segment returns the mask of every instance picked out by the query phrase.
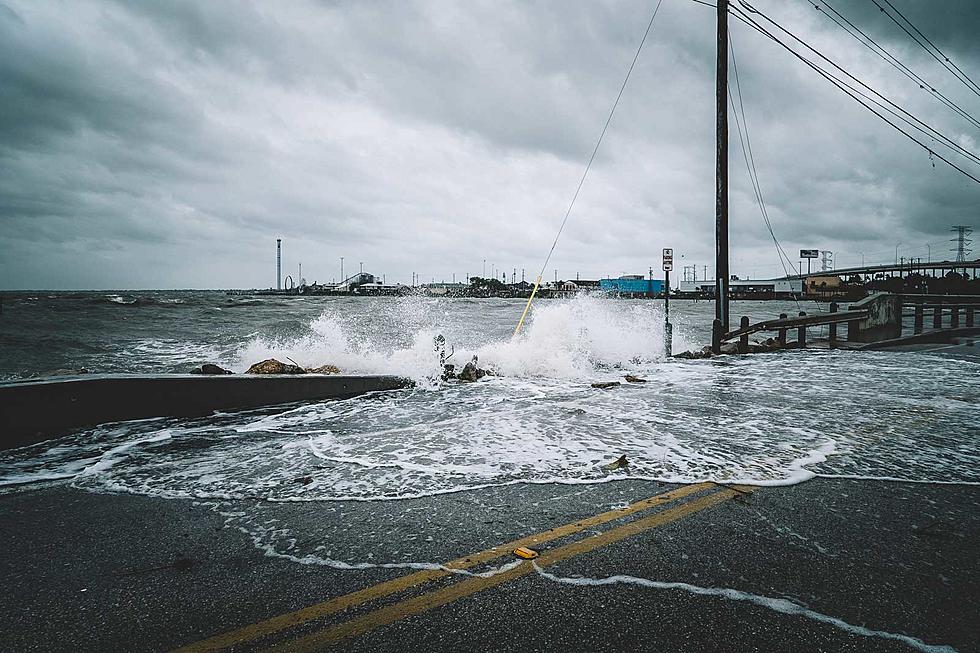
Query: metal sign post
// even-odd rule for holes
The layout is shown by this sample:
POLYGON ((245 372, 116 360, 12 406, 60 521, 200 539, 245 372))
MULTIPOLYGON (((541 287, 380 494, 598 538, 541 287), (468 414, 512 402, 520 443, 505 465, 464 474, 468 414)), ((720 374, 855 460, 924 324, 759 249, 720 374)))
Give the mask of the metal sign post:
POLYGON ((811 273, 811 260, 818 258, 819 250, 813 249, 800 249, 800 259, 806 259, 808 264, 808 277, 811 273))
POLYGON ((665 354, 668 358, 672 356, 672 326, 669 319, 669 298, 670 286, 669 273, 672 269, 673 265, 673 253, 671 248, 663 248, 663 269, 665 273, 665 288, 664 292, 665 308, 665 330, 664 334, 665 354))

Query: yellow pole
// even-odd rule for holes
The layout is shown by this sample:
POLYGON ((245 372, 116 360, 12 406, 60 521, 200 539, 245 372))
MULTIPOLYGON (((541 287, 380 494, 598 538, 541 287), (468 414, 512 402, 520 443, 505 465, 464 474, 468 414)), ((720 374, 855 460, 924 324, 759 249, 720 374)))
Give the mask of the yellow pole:
POLYGON ((541 282, 541 276, 539 275, 536 280, 534 287, 518 323, 513 334, 512 338, 517 336, 525 320, 527 314, 541 282))

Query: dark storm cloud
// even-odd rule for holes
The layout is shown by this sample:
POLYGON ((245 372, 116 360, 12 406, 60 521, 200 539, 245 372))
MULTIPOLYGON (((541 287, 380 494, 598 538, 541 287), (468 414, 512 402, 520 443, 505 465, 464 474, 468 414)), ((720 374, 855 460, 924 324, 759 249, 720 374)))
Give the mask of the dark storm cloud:
MULTIPOLYGON (((551 3, 356 2, 120 2, 8 3, 0 4, 0 249, 3 287, 268 286, 272 281, 274 237, 283 236, 287 270, 301 260, 309 280, 338 277, 340 255, 394 281, 480 273, 483 262, 536 275, 654 4, 646 1, 551 3)), ((975 222, 978 188, 864 110, 779 48, 733 20, 732 31, 756 162, 775 231, 789 252, 802 246, 836 250, 840 264, 894 257, 946 252, 949 224, 975 222)), ((684 264, 710 264, 713 248, 714 13, 688 0, 666 0, 552 263, 566 277, 641 272, 658 261, 660 247, 675 246, 684 264)), ((884 93, 976 152, 980 134, 836 27, 806 1, 753 3, 884 93)), ((733 271, 760 276, 781 272, 749 184, 732 121, 732 205, 733 271)), ((980 78, 976 3, 893 1, 962 68, 980 78)), ((913 43, 869 1, 835 2, 834 6, 962 106, 980 115, 980 101, 913 43)))

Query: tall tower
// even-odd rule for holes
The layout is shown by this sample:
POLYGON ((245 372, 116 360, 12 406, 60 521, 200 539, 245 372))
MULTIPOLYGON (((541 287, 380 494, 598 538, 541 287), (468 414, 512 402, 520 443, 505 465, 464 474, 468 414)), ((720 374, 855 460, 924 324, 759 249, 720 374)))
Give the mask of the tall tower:
POLYGON ((822 266, 822 271, 829 271, 833 269, 833 252, 831 251, 823 250, 820 252, 822 256, 821 260, 822 266))
POLYGON ((277 259, 276 282, 276 290, 282 290, 281 279, 281 238, 277 238, 277 259))
POLYGON ((973 251, 968 247, 973 241, 968 238, 972 233, 973 230, 971 226, 963 225, 954 225, 950 230, 956 232, 958 236, 950 241, 958 244, 957 247, 950 250, 956 252, 955 262, 965 262, 968 255, 973 251))

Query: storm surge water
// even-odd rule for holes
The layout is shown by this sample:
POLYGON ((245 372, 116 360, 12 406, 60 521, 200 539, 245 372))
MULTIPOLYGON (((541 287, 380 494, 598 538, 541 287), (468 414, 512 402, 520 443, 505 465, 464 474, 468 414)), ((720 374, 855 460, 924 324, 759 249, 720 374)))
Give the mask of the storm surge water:
MULTIPOLYGON (((211 360, 240 371, 262 358, 292 359, 306 367, 331 363, 348 373, 399 374, 417 380, 414 389, 355 398, 191 419, 161 419, 102 426, 50 442, 0 454, 0 484, 13 492, 40 482, 69 482, 80 488, 177 498, 289 500, 391 500, 515 483, 593 483, 635 478, 677 482, 797 483, 818 474, 957 483, 980 483, 980 456, 974 446, 980 367, 976 359, 909 353, 804 351, 693 362, 664 358, 661 303, 588 297, 538 303, 522 336, 510 339, 519 301, 418 298, 361 299, 228 297, 214 292, 147 297, 122 293, 94 299, 75 295, 23 299, 8 309, 3 335, 7 376, 23 376, 48 369, 85 367, 94 372, 174 372, 211 360), (442 382, 433 338, 445 335, 452 362, 461 365, 474 356, 497 373, 476 383, 442 382), (12 328, 17 321, 35 323, 48 348, 27 347, 25 335, 12 328), (631 464, 611 473, 602 466, 624 454, 631 464), (43 319, 67 313, 73 307, 73 327, 43 319), (609 391, 591 387, 594 381, 621 381, 609 391), (11 361, 31 362, 34 369, 10 369, 11 361), (648 383, 625 383, 626 373, 644 377, 648 383)), ((675 349, 700 345, 711 317, 709 304, 679 303, 675 349)), ((769 315, 779 306, 740 304, 742 312, 769 315)))
POLYGON ((501 311, 497 320, 480 321, 480 300, 450 301, 420 297, 397 300, 374 316, 368 328, 359 323, 360 315, 339 315, 329 309, 311 321, 308 330, 300 335, 272 337, 258 334, 237 352, 236 367, 269 357, 294 360, 305 367, 331 363, 350 373, 398 374, 429 385, 442 374, 434 344, 437 335, 447 339, 448 362, 461 366, 476 356, 482 365, 503 376, 582 380, 608 369, 638 369, 664 358, 663 319, 659 304, 615 302, 600 298, 585 296, 559 303, 543 302, 519 337, 511 339, 507 311, 501 311))

